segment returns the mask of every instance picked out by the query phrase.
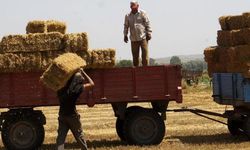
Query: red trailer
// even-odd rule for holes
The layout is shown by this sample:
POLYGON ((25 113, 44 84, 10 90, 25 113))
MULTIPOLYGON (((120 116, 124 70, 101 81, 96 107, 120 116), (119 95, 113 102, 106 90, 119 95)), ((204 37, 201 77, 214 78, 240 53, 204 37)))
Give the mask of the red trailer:
MULTIPOLYGON (((116 127, 117 133, 120 138, 130 144, 137 144, 141 145, 154 144, 159 144, 162 140, 165 134, 165 127, 164 120, 166 120, 166 113, 169 101, 174 101, 178 103, 182 103, 181 80, 181 66, 168 65, 170 66, 155 66, 147 67, 125 68, 100 69, 90 70, 86 71, 95 82, 95 86, 92 91, 82 94, 79 100, 79 104, 87 104, 90 108, 97 104, 111 104, 117 118, 116 127), (148 109, 137 106, 127 107, 127 104, 134 102, 151 102, 152 108, 148 109)), ((45 87, 39 81, 42 72, 34 72, 32 73, 12 73, 0 74, 0 108, 8 108, 8 112, 1 112, 0 118, 3 144, 9 149, 33 149, 41 145, 44 139, 44 130, 43 126, 47 121, 42 111, 32 109, 35 107, 46 106, 58 106, 59 104, 55 92, 45 87)))

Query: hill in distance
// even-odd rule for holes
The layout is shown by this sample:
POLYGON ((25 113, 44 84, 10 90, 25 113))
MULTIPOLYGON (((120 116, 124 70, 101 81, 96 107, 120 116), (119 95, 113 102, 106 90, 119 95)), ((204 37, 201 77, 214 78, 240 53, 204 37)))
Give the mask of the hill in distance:
MULTIPOLYGON (((187 62, 193 60, 204 60, 204 55, 202 54, 195 54, 193 55, 177 55, 181 60, 183 62, 187 62)), ((169 64, 170 62, 170 60, 172 56, 171 57, 157 58, 155 59, 156 63, 161 64, 169 64)))

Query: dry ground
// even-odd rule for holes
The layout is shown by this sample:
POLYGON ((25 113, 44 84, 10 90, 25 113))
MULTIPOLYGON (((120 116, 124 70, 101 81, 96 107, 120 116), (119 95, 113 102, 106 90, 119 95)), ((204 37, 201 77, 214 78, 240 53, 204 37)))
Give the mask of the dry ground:
MULTIPOLYGON (((233 137, 229 134, 226 126, 206 119, 187 112, 183 113, 170 112, 167 114, 166 129, 166 134, 164 140, 160 145, 147 147, 128 146, 121 142, 116 134, 115 127, 115 118, 113 115, 112 108, 108 105, 97 105, 93 108, 88 108, 85 106, 78 106, 78 109, 81 115, 82 123, 90 149, 105 150, 124 150, 133 149, 131 150, 140 149, 156 149, 167 150, 165 149, 178 150, 194 150, 203 149, 207 150, 222 149, 250 149, 250 143, 245 136, 237 137, 233 137)), ((194 88, 188 88, 183 91, 184 100, 184 104, 175 104, 173 101, 170 105, 170 109, 179 108, 185 106, 204 109, 222 113, 225 109, 225 106, 218 105, 212 101, 211 94, 211 89, 203 86, 201 86, 194 88)), ((43 145, 40 149, 55 149, 55 141, 57 134, 57 119, 58 107, 49 107, 47 108, 40 108, 45 114, 47 118, 47 123, 45 127, 46 133, 46 137, 43 145)), ((68 134, 66 148, 69 149, 79 149, 71 133, 68 134)), ((147 108, 151 104, 142 104, 147 108)), ((217 118, 225 122, 225 119, 217 118)), ((1 142, 0 146, 4 149, 1 142)))

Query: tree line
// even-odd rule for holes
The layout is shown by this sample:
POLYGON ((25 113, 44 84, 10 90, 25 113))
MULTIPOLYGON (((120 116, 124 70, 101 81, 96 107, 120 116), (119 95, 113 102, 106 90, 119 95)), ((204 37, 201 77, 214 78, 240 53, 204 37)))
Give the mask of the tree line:
MULTIPOLYGON (((182 62, 180 58, 177 56, 172 56, 170 60, 170 64, 177 65, 181 65, 183 70, 194 71, 206 71, 207 69, 207 63, 203 60, 191 60, 186 62, 182 62)), ((133 64, 132 60, 121 60, 116 63, 116 67, 132 67, 133 65, 133 64)), ((149 60, 149 64, 150 66, 154 66, 161 65, 159 64, 154 60, 156 59, 150 58, 149 60)))

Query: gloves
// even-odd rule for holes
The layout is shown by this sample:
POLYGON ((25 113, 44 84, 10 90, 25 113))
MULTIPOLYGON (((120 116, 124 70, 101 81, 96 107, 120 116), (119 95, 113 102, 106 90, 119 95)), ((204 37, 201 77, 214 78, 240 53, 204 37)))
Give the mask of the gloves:
POLYGON ((124 36, 124 42, 127 43, 128 43, 128 36, 124 36))
POLYGON ((151 40, 152 37, 151 34, 147 34, 146 37, 147 42, 148 41, 151 40))

